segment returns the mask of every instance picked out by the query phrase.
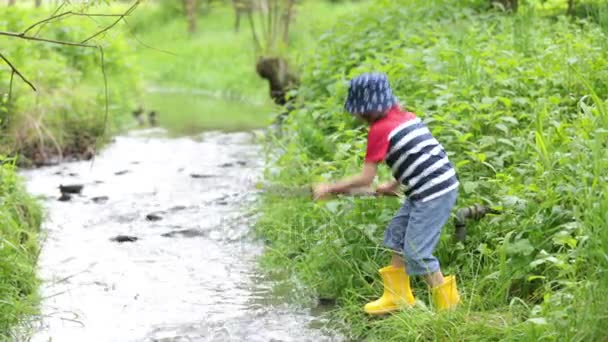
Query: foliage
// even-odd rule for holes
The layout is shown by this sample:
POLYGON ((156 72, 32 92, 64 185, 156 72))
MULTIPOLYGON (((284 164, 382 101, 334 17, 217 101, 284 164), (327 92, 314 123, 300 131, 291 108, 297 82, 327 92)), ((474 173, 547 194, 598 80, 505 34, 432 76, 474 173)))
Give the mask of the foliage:
MULTIPOLYGON (((25 157, 40 160, 61 153, 78 155, 96 144, 104 131, 104 120, 105 94, 99 49, 73 47, 26 41, 5 37, 0 40, 1 51, 38 87, 35 93, 15 77, 10 102, 4 98, 4 110, 0 109, 0 117, 3 121, 4 132, 2 141, 4 153, 20 153, 25 157)), ((109 129, 118 127, 135 104, 135 98, 140 88, 138 70, 132 45, 121 33, 113 30, 100 37, 93 43, 105 46, 104 66, 109 82, 109 129)), ((48 24, 40 31, 46 38, 62 40, 77 41, 84 39, 115 18, 98 18, 94 21, 78 17, 48 24)), ((5 31, 19 32, 34 22, 48 16, 44 11, 22 8, 8 8, 0 18, 0 25, 5 31)), ((10 81, 10 70, 2 64, 0 68, 0 89, 8 90, 10 81)), ((103 11, 108 9, 93 8, 92 10, 103 11)))
MULTIPOLYGON (((458 206, 481 202, 504 208, 504 214, 471 226, 468 242, 455 244, 450 238, 451 224, 447 225, 436 253, 446 274, 457 274, 464 301, 455 313, 436 314, 422 305, 383 320, 369 320, 362 315, 361 305, 379 295, 382 288, 375 271, 388 262, 388 252, 380 246, 384 228, 400 204, 391 199, 340 199, 316 204, 301 198, 285 198, 269 193, 264 196, 258 231, 270 243, 265 263, 290 269, 321 297, 338 299, 337 318, 350 324, 351 338, 377 340, 489 340, 504 339, 599 340, 607 338, 603 325, 607 303, 608 233, 605 228, 608 206, 606 169, 608 165, 607 38, 600 27, 586 21, 573 22, 564 16, 554 19, 544 18, 535 7, 525 6, 517 14, 507 15, 497 12, 480 12, 468 2, 410 0, 406 1, 380 1, 356 14, 339 20, 340 24, 320 37, 318 49, 303 66, 302 85, 297 93, 300 107, 292 113, 279 135, 269 138, 269 165, 266 175, 268 182, 305 184, 358 171, 364 155, 366 129, 342 111, 348 79, 364 71, 385 71, 403 105, 421 117, 448 151, 462 182, 458 206)), ((427 291, 421 282, 414 284, 419 302, 427 302, 427 291)))
MULTIPOLYGON (((265 127, 272 118, 271 114, 275 109, 270 102, 267 82, 256 75, 256 53, 244 18, 241 31, 235 32, 233 27, 234 11, 231 6, 219 4, 208 14, 199 16, 198 34, 186 35, 186 23, 181 16, 168 16, 162 6, 150 3, 140 7, 128 21, 133 33, 140 41, 152 48, 137 43, 137 55, 142 75, 149 90, 159 90, 145 93, 142 101, 147 108, 158 110, 160 124, 180 133, 190 133, 202 129, 245 129, 265 127)), ((335 5, 322 1, 303 2, 295 14, 295 23, 290 32, 291 47, 289 57, 296 62, 305 54, 311 53, 322 30, 329 27, 337 15, 355 10, 361 4, 345 4, 335 5), (315 12, 315 16, 304 15, 315 12)))
POLYGON ((14 160, 0 156, 0 292, 1 296, 0 305, 0 340, 9 340, 11 329, 28 315, 36 314, 37 306, 37 291, 38 281, 35 267, 38 254, 38 231, 41 220, 41 210, 35 201, 25 193, 21 180, 17 177, 14 160))

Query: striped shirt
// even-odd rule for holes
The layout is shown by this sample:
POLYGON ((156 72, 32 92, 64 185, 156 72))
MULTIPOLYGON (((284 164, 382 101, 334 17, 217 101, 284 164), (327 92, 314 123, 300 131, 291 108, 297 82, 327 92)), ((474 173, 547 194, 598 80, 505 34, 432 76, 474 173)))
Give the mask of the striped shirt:
POLYGON ((372 124, 368 137, 368 146, 366 158, 366 162, 380 162, 384 160, 392 170, 393 176, 406 187, 406 195, 412 200, 429 201, 458 188, 459 184, 455 170, 448 158, 441 144, 436 140, 423 122, 412 113, 403 112, 396 106, 390 109, 387 115, 372 124))

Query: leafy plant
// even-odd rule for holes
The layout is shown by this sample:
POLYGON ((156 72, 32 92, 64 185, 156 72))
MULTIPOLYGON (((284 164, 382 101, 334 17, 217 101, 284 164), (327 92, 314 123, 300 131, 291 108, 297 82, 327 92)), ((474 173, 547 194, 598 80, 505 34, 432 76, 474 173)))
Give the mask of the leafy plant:
MULTIPOLYGON (((391 200, 341 199, 326 203, 265 195, 260 206, 264 213, 258 224, 258 232, 271 242, 266 263, 291 270, 321 297, 335 298, 339 304, 337 317, 349 323, 351 338, 378 340, 427 340, 546 339, 595 340, 607 337, 602 327, 607 261, 604 254, 608 238, 602 226, 606 220, 607 162, 606 119, 607 69, 606 35, 597 24, 544 17, 541 10, 525 6, 515 15, 483 11, 474 2, 428 1, 380 1, 356 14, 341 19, 339 24, 319 38, 319 48, 302 66, 302 84, 298 91, 299 107, 289 117, 279 137, 270 139, 268 181, 286 184, 305 184, 352 173, 360 167, 365 149, 366 130, 344 113, 342 108, 348 79, 364 71, 385 71, 402 105, 423 119, 446 148, 462 182, 458 206, 483 203, 504 208, 505 213, 470 226, 470 239, 464 244, 455 244, 450 237, 452 228, 449 224, 436 252, 446 274, 457 274, 463 294, 463 306, 455 313, 437 315, 420 306, 381 321, 371 321, 362 315, 360 307, 381 292, 376 270, 387 263, 388 252, 381 246, 382 230, 400 204, 391 200)), ((415 284, 419 301, 426 302, 426 288, 420 283, 415 284)), ((382 178, 389 178, 388 170, 383 170, 382 178)))

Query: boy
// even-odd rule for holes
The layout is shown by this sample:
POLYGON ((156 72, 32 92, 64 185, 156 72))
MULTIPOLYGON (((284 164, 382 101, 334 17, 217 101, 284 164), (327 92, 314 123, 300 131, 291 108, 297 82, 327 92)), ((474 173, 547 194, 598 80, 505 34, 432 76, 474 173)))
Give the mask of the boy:
POLYGON ((368 314, 385 314, 415 302, 410 286, 409 276, 422 275, 430 287, 434 304, 438 310, 454 308, 460 300, 454 276, 443 277, 438 261, 432 254, 438 242, 441 230, 448 219, 456 200, 459 184, 455 171, 440 143, 434 139, 426 126, 412 113, 402 111, 392 92, 386 75, 379 73, 370 73, 361 75, 351 80, 345 106, 347 111, 370 124, 367 150, 362 173, 333 184, 319 184, 314 186, 314 198, 321 199, 336 193, 347 193, 352 189, 371 186, 377 172, 377 165, 384 160, 391 167, 395 180, 381 185, 376 190, 378 194, 389 195, 395 194, 401 184, 405 185, 407 197, 403 206, 390 223, 385 233, 384 244, 393 251, 390 265, 379 270, 384 283, 384 292, 381 298, 366 305, 364 309, 368 314))

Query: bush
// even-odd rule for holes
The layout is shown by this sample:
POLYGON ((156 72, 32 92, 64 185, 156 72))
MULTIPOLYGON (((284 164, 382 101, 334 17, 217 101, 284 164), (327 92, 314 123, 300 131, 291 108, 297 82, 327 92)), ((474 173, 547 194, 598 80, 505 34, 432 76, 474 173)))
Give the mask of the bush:
MULTIPOLYGON (((0 111, 3 133, 1 152, 12 154, 18 153, 34 162, 42 162, 60 153, 80 156, 91 150, 98 141, 103 142, 105 137, 100 137, 104 131, 105 107, 105 94, 99 49, 72 47, 10 39, 2 45, 2 51, 38 89, 36 93, 15 76, 11 102, 5 97, 0 111)), ((90 43, 103 45, 105 54, 105 72, 108 78, 109 96, 108 130, 117 129, 134 107, 140 90, 140 82, 137 62, 134 56, 134 49, 127 39, 118 31, 110 31, 109 36, 101 36, 90 43)), ((104 22, 97 22, 75 18, 45 26, 41 33, 44 37, 61 40, 80 41, 100 29, 104 22)), ((38 19, 44 18, 44 13, 33 9, 9 8, 0 16, 0 22, 7 31, 19 32, 38 19)), ((9 89, 10 70, 3 66, 0 70, 0 88, 9 89)))
MULTIPOLYGON (((264 196, 258 230, 270 243, 265 262, 292 270, 321 296, 339 300, 338 316, 350 323, 351 337, 384 340, 444 339, 469 340, 540 338, 575 340, 595 340, 607 337, 601 325, 606 300, 608 232, 604 229, 608 205, 607 190, 608 142, 607 82, 607 37, 598 26, 584 22, 574 24, 562 16, 557 20, 545 19, 530 7, 524 7, 514 16, 477 11, 473 2, 383 1, 354 16, 341 19, 340 24, 320 38, 320 46, 303 67, 302 87, 297 91, 301 107, 290 116, 279 137, 272 138, 269 160, 267 179, 272 182, 305 184, 358 171, 363 160, 366 130, 342 112, 348 79, 364 71, 385 71, 403 105, 421 117, 445 147, 461 178, 459 207, 479 202, 504 208, 504 214, 472 225, 468 242, 455 244, 449 236, 453 227, 447 226, 436 253, 446 274, 457 274, 464 300, 460 310, 439 316, 419 307, 381 321, 369 321, 361 314, 361 306, 381 292, 376 270, 387 263, 388 252, 380 246, 383 229, 400 204, 392 200, 348 199, 316 204, 300 198, 282 198, 270 193, 264 196)), ((421 283, 416 283, 416 294, 424 303, 427 290, 421 283)))

